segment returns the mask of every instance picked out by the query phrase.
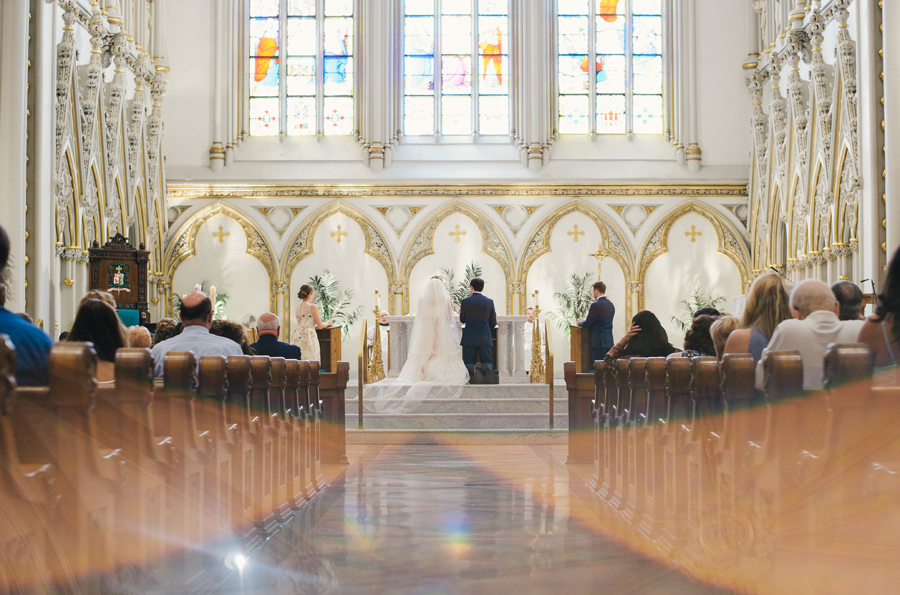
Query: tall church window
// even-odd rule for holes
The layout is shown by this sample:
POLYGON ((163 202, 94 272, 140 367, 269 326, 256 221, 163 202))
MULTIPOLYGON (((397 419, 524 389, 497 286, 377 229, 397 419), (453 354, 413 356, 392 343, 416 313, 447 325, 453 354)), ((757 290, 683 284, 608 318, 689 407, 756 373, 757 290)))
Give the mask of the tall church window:
POLYGON ((404 82, 403 131, 408 136, 445 135, 505 135, 509 133, 509 0, 404 0, 404 24, 403 76, 404 82))
POLYGON ((275 136, 282 134, 299 136, 320 134, 333 135, 348 135, 354 132, 353 57, 353 0, 249 0, 250 27, 249 110, 249 133, 254 136, 275 136))
POLYGON ((557 0, 558 41, 558 131, 563 134, 615 134, 632 132, 636 134, 661 134, 663 130, 662 0, 557 0))

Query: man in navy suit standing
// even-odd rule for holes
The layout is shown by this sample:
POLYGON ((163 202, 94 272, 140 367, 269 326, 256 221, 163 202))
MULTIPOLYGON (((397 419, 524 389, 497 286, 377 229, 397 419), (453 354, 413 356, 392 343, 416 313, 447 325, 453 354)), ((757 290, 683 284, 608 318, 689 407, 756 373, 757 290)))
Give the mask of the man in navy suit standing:
POLYGON ((259 340, 249 346, 259 355, 266 355, 272 357, 282 357, 286 359, 302 359, 300 347, 283 342, 277 340, 280 332, 280 320, 277 315, 268 312, 261 315, 257 322, 257 330, 259 334, 259 340))
POLYGON ((470 281, 470 296, 461 301, 459 317, 461 323, 465 325, 462 332, 461 341, 463 361, 469 371, 470 379, 474 378, 474 367, 479 355, 482 362, 492 368, 493 364, 491 331, 497 324, 496 314, 493 301, 480 293, 484 287, 484 281, 477 277, 470 281))
POLYGON ((615 308, 611 301, 605 297, 606 286, 604 282, 598 281, 593 284, 592 289, 595 300, 591 305, 586 319, 578 319, 578 325, 591 331, 591 362, 603 360, 608 352, 613 346, 612 326, 615 313, 615 308))

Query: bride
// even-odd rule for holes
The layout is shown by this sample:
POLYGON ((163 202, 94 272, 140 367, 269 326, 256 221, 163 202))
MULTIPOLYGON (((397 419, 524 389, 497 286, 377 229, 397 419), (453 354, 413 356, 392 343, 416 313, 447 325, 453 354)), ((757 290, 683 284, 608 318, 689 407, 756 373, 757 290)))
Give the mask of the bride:
POLYGON ((462 386, 468 382, 469 374, 462 360, 459 333, 449 295, 440 278, 434 276, 426 284, 420 297, 409 344, 407 360, 396 379, 387 379, 373 385, 365 392, 372 395, 371 400, 367 399, 372 409, 380 413, 398 413, 413 410, 423 399, 444 399, 457 398, 462 391, 462 386))

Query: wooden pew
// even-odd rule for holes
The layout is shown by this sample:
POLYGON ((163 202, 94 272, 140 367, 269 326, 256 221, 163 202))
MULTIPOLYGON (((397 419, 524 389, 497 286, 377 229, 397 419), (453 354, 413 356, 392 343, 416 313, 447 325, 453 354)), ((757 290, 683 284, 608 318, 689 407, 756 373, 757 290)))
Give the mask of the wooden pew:
POLYGON ((251 356, 251 404, 255 430, 253 438, 255 444, 254 481, 260 490, 255 494, 254 507, 254 523, 262 535, 271 536, 278 527, 278 520, 275 511, 274 477, 277 458, 275 436, 275 429, 269 414, 269 386, 271 382, 271 365, 272 359, 267 356, 251 356))
POLYGON ((706 559, 707 533, 715 534, 719 522, 717 516, 717 500, 715 494, 715 462, 711 456, 710 448, 711 440, 717 431, 721 432, 720 423, 721 402, 719 369, 717 357, 699 356, 691 358, 691 414, 690 429, 685 446, 687 526, 688 551, 694 562, 706 559))
POLYGON ((318 489, 315 483, 315 412, 310 406, 312 368, 309 361, 299 361, 299 368, 300 373, 297 391, 297 405, 303 429, 303 490, 307 499, 311 499, 318 489))
POLYGON ((139 566, 153 561, 165 553, 167 546, 164 536, 167 530, 166 515, 168 504, 166 487, 170 473, 175 470, 178 457, 172 437, 158 435, 151 414, 154 400, 153 387, 153 361, 148 349, 124 349, 117 350, 115 366, 115 385, 98 389, 95 414, 105 446, 121 446, 124 458, 128 466, 128 480, 123 487, 117 510, 118 532, 118 556, 121 561, 139 566))
POLYGON ((716 465, 715 489, 717 504, 717 514, 710 520, 712 525, 703 535, 706 552, 715 560, 744 558, 748 553, 753 541, 753 511, 754 479, 753 468, 749 463, 755 442, 761 441, 764 428, 764 418, 758 407, 754 407, 755 362, 749 353, 725 354, 720 367, 720 383, 723 408, 721 431, 714 430, 709 440, 716 465))
POLYGON ((627 449, 625 433, 625 428, 630 418, 631 408, 630 369, 630 359, 624 358, 616 361, 616 414, 610 421, 610 429, 614 446, 615 457, 613 461, 613 490, 607 501, 614 510, 621 512, 625 506, 625 496, 628 480, 627 449))
MULTIPOLYGON (((163 389, 156 392, 154 422, 161 434, 172 436, 178 456, 177 464, 169 477, 167 499, 169 506, 168 536, 179 544, 202 544, 213 532, 209 525, 214 524, 206 509, 207 483, 210 479, 209 464, 215 460, 215 444, 211 428, 203 427, 202 410, 196 404, 197 367, 195 356, 189 352, 173 352, 166 353, 164 360, 163 389)), ((178 559, 179 563, 177 570, 185 582, 199 576, 203 567, 202 554, 186 549, 178 559)))
POLYGON ((0 555, 5 562, 0 577, 0 593, 52 592, 55 583, 60 587, 68 587, 74 592, 78 587, 66 580, 64 570, 67 566, 64 553, 56 548, 56 530, 48 515, 53 513, 59 502, 60 495, 55 485, 57 472, 48 454, 28 460, 20 454, 16 439, 16 422, 18 404, 15 379, 15 349, 6 335, 0 335, 0 459, 3 463, 0 467, 0 555))
POLYGON ((349 378, 349 362, 336 362, 334 373, 325 373, 320 375, 319 398, 322 422, 321 444, 322 458, 323 462, 330 463, 347 464, 346 447, 346 412, 345 391, 349 378))
MULTIPOLYGON (((594 398, 591 405, 591 413, 593 425, 592 443, 593 453, 593 465, 592 478, 589 486, 591 490, 597 491, 601 489, 603 478, 604 456, 604 445, 603 434, 604 416, 607 409, 605 378, 605 370, 603 366, 595 366, 593 371, 594 391, 594 398)), ((571 385, 568 375, 566 379, 567 388, 571 385)), ((569 410, 573 409, 570 404, 569 410)), ((573 446, 570 444, 570 451, 573 446)))
POLYGON ((308 434, 309 438, 308 451, 310 455, 310 475, 313 487, 317 491, 323 489, 325 485, 322 473, 322 421, 324 413, 319 393, 320 389, 321 374, 319 362, 309 361, 308 401, 307 410, 312 423, 308 434))
POLYGON ((214 451, 205 469, 204 485, 205 489, 205 507, 209 525, 207 533, 212 539, 222 539, 231 536, 236 505, 235 480, 235 466, 240 464, 240 457, 236 456, 240 442, 240 433, 237 424, 230 421, 226 411, 228 398, 227 379, 227 358, 223 356, 202 356, 199 361, 196 411, 203 427, 210 430, 214 451))
POLYGON ((299 394, 302 380, 304 395, 306 389, 305 384, 308 380, 308 363, 291 359, 286 360, 283 416, 287 425, 288 434, 287 489, 289 506, 294 510, 298 510, 307 502, 311 495, 306 492, 306 455, 305 448, 306 444, 305 407, 299 404, 299 394), (305 367, 305 373, 301 370, 305 367))
POLYGON ((661 357, 645 359, 645 373, 648 408, 645 419, 639 420, 638 427, 644 447, 644 478, 642 482, 644 504, 638 527, 643 534, 653 541, 658 537, 664 523, 665 515, 665 501, 663 489, 663 450, 664 438, 668 430, 666 420, 668 408, 668 401, 666 393, 666 359, 661 357))
POLYGON ((625 502, 623 512, 625 519, 632 524, 639 525, 645 508, 646 480, 646 432, 649 409, 649 397, 646 378, 647 358, 634 357, 629 360, 629 380, 630 402, 628 419, 625 425, 626 463, 625 502))
POLYGON ((273 436, 275 445, 274 456, 274 472, 272 477, 274 500, 274 512, 278 521, 282 523, 293 515, 293 509, 290 505, 288 490, 288 445, 291 432, 290 424, 285 418, 284 396, 286 380, 286 360, 281 357, 271 357, 271 379, 266 406, 267 410, 267 416, 273 429, 273 436))
POLYGON ((246 547, 253 548, 261 541, 261 536, 255 527, 254 504, 258 498, 262 486, 256 483, 257 436, 262 433, 260 417, 253 410, 251 389, 252 385, 251 362, 250 356, 238 355, 227 357, 227 367, 228 391, 226 413, 227 417, 226 422, 229 427, 234 426, 240 438, 235 454, 235 460, 232 468, 234 492, 233 498, 232 519, 233 531, 239 536, 246 547))
POLYGON ((681 547, 686 539, 687 489, 687 443, 690 433, 690 420, 689 415, 691 410, 690 387, 690 361, 686 358, 679 357, 666 360, 667 411, 666 416, 665 433, 662 437, 662 462, 661 475, 663 482, 664 511, 663 526, 656 541, 664 551, 669 552, 681 547))
POLYGON ((574 362, 565 362, 564 367, 564 375, 567 387, 568 405, 568 452, 567 463, 580 464, 593 462, 593 450, 592 441, 593 421, 591 415, 591 400, 594 395, 593 374, 576 374, 574 362))
POLYGON ((602 478, 598 494, 601 499, 607 502, 611 499, 616 488, 616 447, 616 443, 614 433, 615 421, 618 414, 618 396, 617 373, 616 368, 603 367, 604 375, 604 383, 606 395, 605 411, 602 417, 602 444, 603 464, 602 478))

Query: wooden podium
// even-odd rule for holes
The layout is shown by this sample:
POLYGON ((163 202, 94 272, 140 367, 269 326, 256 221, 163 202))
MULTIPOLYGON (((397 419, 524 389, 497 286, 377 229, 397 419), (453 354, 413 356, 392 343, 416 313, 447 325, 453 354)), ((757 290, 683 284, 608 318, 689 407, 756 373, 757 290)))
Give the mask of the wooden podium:
POLYGON ((593 368, 593 361, 591 361, 591 351, 590 347, 591 339, 591 331, 577 325, 570 325, 570 358, 575 364, 575 373, 585 373, 590 372, 593 368))
POLYGON ((316 331, 320 346, 320 369, 324 372, 336 372, 337 362, 341 360, 341 327, 330 327, 323 329, 317 329, 316 331))
POLYGON ((119 310, 137 310, 140 324, 149 324, 149 316, 147 295, 148 281, 147 272, 149 260, 149 253, 142 243, 136 250, 122 235, 118 233, 101 248, 96 239, 89 251, 90 289, 97 289, 111 293, 114 296, 119 310))

